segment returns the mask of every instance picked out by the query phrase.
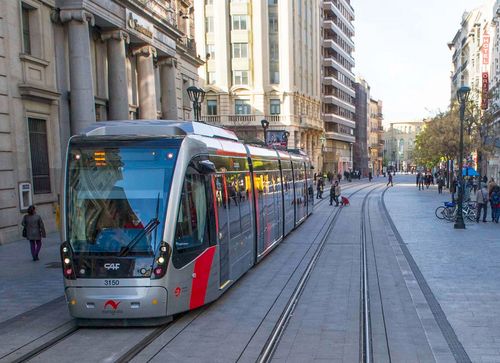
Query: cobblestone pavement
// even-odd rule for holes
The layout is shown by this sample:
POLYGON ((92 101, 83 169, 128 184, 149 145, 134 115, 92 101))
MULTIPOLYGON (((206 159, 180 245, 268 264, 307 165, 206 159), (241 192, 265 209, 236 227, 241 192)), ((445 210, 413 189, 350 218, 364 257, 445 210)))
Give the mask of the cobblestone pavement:
MULTIPOLYGON (((450 198, 448 193, 439 196, 435 187, 419 192, 415 185, 415 176, 395 175, 393 188, 389 188, 385 194, 386 205, 400 234, 460 341, 473 362, 500 362, 500 261, 500 225, 490 223, 468 224, 466 230, 454 230, 453 224, 436 219, 434 209, 450 198)), ((30 310, 61 297, 64 293, 58 255, 59 236, 53 233, 44 242, 39 262, 32 262, 27 241, 21 241, 0 246, 0 324, 30 310)), ((302 241, 310 235, 316 224, 324 223, 325 213, 320 208, 311 219, 256 269, 249 272, 239 283, 212 306, 209 314, 215 317, 212 322, 224 323, 227 311, 216 309, 234 299, 239 300, 239 304, 230 303, 228 309, 238 315, 248 308, 248 295, 259 298, 262 304, 261 289, 241 289, 246 285, 258 285, 263 281, 251 280, 258 275, 258 270, 269 269, 284 279, 288 278, 284 270, 273 270, 272 260, 289 259, 295 239, 302 241)), ((265 341, 269 330, 273 325, 273 321, 265 321, 261 334, 257 333, 247 348, 260 346, 261 341, 265 341)), ((228 331, 238 330, 253 323, 250 316, 242 319, 236 327, 227 327, 228 331)), ((256 350, 242 356, 242 361, 254 361, 256 350)), ((238 344, 232 343, 231 348, 241 344, 235 334, 233 337, 238 344)), ((280 315, 277 310, 271 320, 280 315)), ((430 342, 434 338, 428 334, 427 338, 430 342)), ((264 271, 267 278, 270 271, 264 271)))
POLYGON ((393 220, 402 237, 463 346, 473 362, 500 362, 500 286, 500 225, 492 223, 469 223, 466 230, 455 230, 452 223, 438 220, 433 212, 442 202, 451 200, 448 192, 439 195, 435 186, 420 192, 415 185, 415 176, 395 175, 395 186, 386 193, 385 202, 393 220))
POLYGON ((0 246, 0 302, 2 306, 0 310, 0 322, 4 321, 64 295, 59 254, 59 233, 49 234, 43 243, 38 262, 32 261, 29 243, 26 239, 0 246))

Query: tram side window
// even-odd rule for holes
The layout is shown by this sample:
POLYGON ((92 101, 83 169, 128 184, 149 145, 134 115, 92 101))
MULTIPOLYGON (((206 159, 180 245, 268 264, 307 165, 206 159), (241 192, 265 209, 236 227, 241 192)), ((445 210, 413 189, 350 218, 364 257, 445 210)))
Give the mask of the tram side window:
POLYGON ((176 268, 182 267, 194 259, 209 246, 207 194, 205 179, 203 175, 187 172, 182 189, 181 199, 178 214, 175 237, 174 252, 173 261, 176 268))

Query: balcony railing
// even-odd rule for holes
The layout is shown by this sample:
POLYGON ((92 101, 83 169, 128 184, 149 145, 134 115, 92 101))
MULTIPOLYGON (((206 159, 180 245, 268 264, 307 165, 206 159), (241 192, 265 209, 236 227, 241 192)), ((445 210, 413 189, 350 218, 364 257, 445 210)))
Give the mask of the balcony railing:
POLYGON ((238 127, 261 127, 261 120, 266 119, 269 123, 271 127, 276 128, 290 126, 296 126, 308 128, 313 128, 319 130, 323 130, 323 122, 318 118, 310 118, 306 116, 278 115, 261 115, 255 114, 239 115, 234 114, 230 115, 201 115, 201 121, 217 126, 238 127))

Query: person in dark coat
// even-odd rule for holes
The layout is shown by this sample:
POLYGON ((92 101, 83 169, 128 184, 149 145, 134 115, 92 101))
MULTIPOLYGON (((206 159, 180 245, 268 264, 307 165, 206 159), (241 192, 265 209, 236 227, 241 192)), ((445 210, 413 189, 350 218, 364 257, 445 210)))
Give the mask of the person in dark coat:
POLYGON ((317 182, 317 194, 316 199, 322 199, 322 195, 324 186, 323 179, 320 177, 317 182))
POLYGON ((329 193, 330 199, 330 207, 333 203, 334 200, 335 202, 335 193, 336 185, 338 185, 338 183, 339 182, 335 181, 334 185, 331 186, 330 191, 330 195, 329 193))
POLYGON ((388 181, 386 185, 387 186, 393 186, 393 177, 390 171, 388 174, 388 181))
POLYGON ((46 238, 46 234, 42 218, 37 214, 35 206, 31 205, 28 209, 28 213, 24 216, 22 221, 23 231, 23 235, 26 239, 30 241, 31 253, 34 262, 40 260, 38 256, 41 249, 42 243, 42 238, 46 238))

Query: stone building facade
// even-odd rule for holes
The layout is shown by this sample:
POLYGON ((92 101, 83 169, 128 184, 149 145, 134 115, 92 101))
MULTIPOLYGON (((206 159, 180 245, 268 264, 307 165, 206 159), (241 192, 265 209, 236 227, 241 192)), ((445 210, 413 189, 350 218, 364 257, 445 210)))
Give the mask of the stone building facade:
POLYGON ((383 163, 384 136, 383 121, 383 104, 381 100, 376 100, 370 97, 369 106, 369 113, 368 130, 369 134, 368 143, 369 157, 368 166, 373 176, 379 175, 382 173, 383 163))
POLYGON ((362 177, 367 177, 369 172, 369 139, 370 101, 370 87, 366 81, 359 78, 355 84, 355 104, 356 110, 355 117, 356 127, 354 131, 356 141, 353 147, 353 169, 360 172, 362 177))
POLYGON ((96 121, 126 119, 188 119, 192 117, 191 106, 185 89, 198 83, 197 68, 204 63, 197 55, 194 39, 194 15, 191 0, 8 0, 0 3, 0 243, 18 239, 21 235, 20 221, 26 206, 31 202, 36 204, 50 232, 56 229, 57 203, 60 197, 60 177, 65 147, 70 136, 79 132, 96 121))
POLYGON ((356 126, 355 119, 355 94, 354 85, 356 80, 352 70, 355 63, 352 54, 354 47, 353 37, 355 32, 353 24, 354 18, 354 10, 349 0, 322 0, 323 8, 322 33, 323 31, 322 52, 323 59, 322 92, 322 109, 325 126, 326 145, 324 149, 325 153, 325 169, 340 173, 353 168, 353 145, 355 141, 355 130, 356 126))
POLYGON ((494 113, 495 120, 484 141, 492 150, 480 160, 482 173, 499 181, 500 177, 500 95, 499 91, 500 79, 500 39, 499 30, 500 2, 496 0, 484 0, 483 5, 467 11, 463 14, 460 25, 453 39, 448 45, 452 52, 451 101, 456 100, 456 91, 463 85, 469 86, 472 90, 469 97, 482 107, 488 107, 489 111, 494 113), (487 104, 483 104, 487 90, 493 97, 487 104))
POLYGON ((321 116, 321 0, 300 0, 288 1, 266 0, 195 0, 196 40, 206 65, 199 69, 200 83, 206 92, 205 100, 202 109, 202 119, 208 123, 233 129, 243 139, 263 139, 262 118, 269 122, 269 130, 284 130, 289 132, 288 142, 289 148, 302 148, 320 170, 322 165, 321 138, 323 131, 321 116))
POLYGON ((383 139, 385 140, 384 151, 389 168, 396 171, 409 172, 416 169, 416 165, 413 157, 416 136, 420 133, 424 124, 424 121, 410 121, 406 122, 391 122, 389 128, 384 131, 383 139))

